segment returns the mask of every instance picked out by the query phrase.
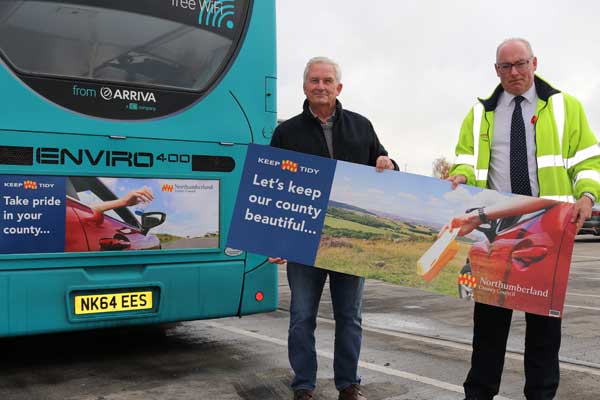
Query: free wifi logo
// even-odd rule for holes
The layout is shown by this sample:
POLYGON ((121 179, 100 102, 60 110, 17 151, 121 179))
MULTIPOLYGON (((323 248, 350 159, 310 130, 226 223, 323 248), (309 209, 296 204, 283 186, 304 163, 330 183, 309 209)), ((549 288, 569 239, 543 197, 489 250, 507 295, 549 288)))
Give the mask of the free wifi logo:
POLYGON ((200 7, 200 11, 198 19, 198 24, 215 28, 222 28, 223 26, 230 30, 234 29, 235 25, 234 21, 235 13, 235 0, 200 0, 199 3, 200 7))

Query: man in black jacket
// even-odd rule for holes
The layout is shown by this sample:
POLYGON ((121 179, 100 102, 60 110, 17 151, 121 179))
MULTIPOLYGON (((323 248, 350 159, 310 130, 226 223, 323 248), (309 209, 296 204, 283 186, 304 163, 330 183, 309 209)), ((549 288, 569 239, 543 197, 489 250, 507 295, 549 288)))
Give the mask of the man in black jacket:
MULTIPOLYGON (((340 400, 366 400, 361 391, 357 370, 362 338, 361 313, 364 278, 302 265, 290 262, 287 266, 288 281, 291 291, 290 324, 288 342, 289 360, 295 375, 292 385, 295 400, 311 400, 316 384, 317 361, 314 334, 319 303, 327 276, 329 276, 330 288, 335 321, 334 378, 340 400)), ((304 92, 306 96, 302 113, 280 124, 275 131, 270 144, 275 147, 361 164, 374 166, 380 172, 386 169, 398 169, 397 165, 388 157, 368 119, 356 113, 343 109, 337 98, 342 89, 340 67, 333 61, 322 56, 310 59, 304 72, 304 92)), ((271 262, 282 263, 286 261, 279 258, 270 258, 271 262)))

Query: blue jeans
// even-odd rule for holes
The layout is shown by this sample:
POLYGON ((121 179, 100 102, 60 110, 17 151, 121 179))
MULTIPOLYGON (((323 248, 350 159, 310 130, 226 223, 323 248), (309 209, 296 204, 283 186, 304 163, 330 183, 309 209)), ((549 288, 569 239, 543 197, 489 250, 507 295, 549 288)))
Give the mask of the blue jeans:
POLYGON ((314 334, 319 304, 326 279, 329 274, 330 287, 335 323, 334 368, 334 379, 337 390, 341 390, 351 385, 361 383, 357 371, 362 338, 361 313, 364 278, 302 265, 289 262, 287 268, 288 281, 291 291, 290 322, 288 341, 288 352, 290 363, 295 375, 292 385, 293 390, 302 389, 314 390, 316 385, 317 359, 314 334))

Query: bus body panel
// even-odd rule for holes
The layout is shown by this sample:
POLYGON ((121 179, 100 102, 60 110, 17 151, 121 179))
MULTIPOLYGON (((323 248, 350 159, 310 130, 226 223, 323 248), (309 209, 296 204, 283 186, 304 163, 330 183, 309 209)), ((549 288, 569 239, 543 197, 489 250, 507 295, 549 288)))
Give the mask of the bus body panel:
POLYGON ((277 281, 277 277, 278 271, 276 266, 263 261, 263 264, 247 273, 246 274, 240 309, 240 315, 254 314, 268 311, 268 304, 278 304, 278 287, 271 285, 264 285, 260 282, 271 281, 277 281), (256 295, 262 296, 258 299, 256 295))
MULTIPOLYGON (((174 113, 154 119, 126 120, 99 118, 68 109, 44 97, 23 81, 6 61, 0 58, 0 85, 3 89, 3 118, 0 124, 0 176, 165 179, 215 180, 219 185, 218 243, 215 248, 157 249, 153 240, 141 238, 136 248, 122 251, 99 251, 98 241, 110 233, 88 231, 82 221, 94 218, 87 205, 68 200, 65 219, 80 239, 65 242, 69 252, 46 253, 0 254, 0 336, 10 336, 222 317, 272 311, 277 307, 277 269, 266 261, 266 257, 228 249, 225 245, 248 143, 268 143, 276 122, 275 0, 250 0, 251 10, 247 27, 234 56, 216 83, 193 104, 174 113), (74 313, 87 297, 126 298, 128 293, 152 293, 153 308, 108 312, 74 313), (195 157, 230 159, 233 165, 231 170, 205 170, 201 163, 195 168, 195 157), (30 151, 31 164, 15 162, 14 151, 30 151), (135 163, 138 154, 143 161, 135 163)), ((80 86, 84 80, 37 76, 38 80, 57 80, 80 86)), ((134 85, 130 88, 152 92, 154 88, 134 85)), ((130 87, 119 83, 101 83, 115 87, 130 87)), ((111 230, 119 230, 119 224, 114 222, 111 230)), ((96 307, 92 301, 84 307, 96 307)), ((112 220, 104 215, 106 225, 112 220)))

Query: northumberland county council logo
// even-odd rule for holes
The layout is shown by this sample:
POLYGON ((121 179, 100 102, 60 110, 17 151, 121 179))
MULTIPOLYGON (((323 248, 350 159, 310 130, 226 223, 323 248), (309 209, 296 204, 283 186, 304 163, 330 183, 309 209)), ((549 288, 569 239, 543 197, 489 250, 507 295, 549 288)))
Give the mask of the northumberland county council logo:
POLYGON ((102 87, 100 91, 101 97, 105 100, 110 100, 113 98, 113 94, 111 89, 107 87, 102 87))
POLYGON ((235 15, 235 0, 199 0, 200 13, 198 19, 198 24, 213 27, 220 28, 224 25, 228 29, 232 30, 235 26, 233 19, 235 15))
POLYGON ((460 274, 458 279, 458 283, 459 285, 463 285, 472 288, 476 288, 477 286, 477 278, 470 274, 466 273, 464 274, 460 274))
POLYGON ((163 184, 162 187, 162 192, 173 192, 174 188, 174 185, 170 184, 163 184))
POLYGON ((26 180, 23 183, 24 189, 28 189, 35 190, 38 188, 37 183, 36 181, 26 180))
POLYGON ((287 170, 291 172, 296 173, 298 169, 298 164, 289 160, 283 160, 281 164, 281 169, 283 170, 287 170))

